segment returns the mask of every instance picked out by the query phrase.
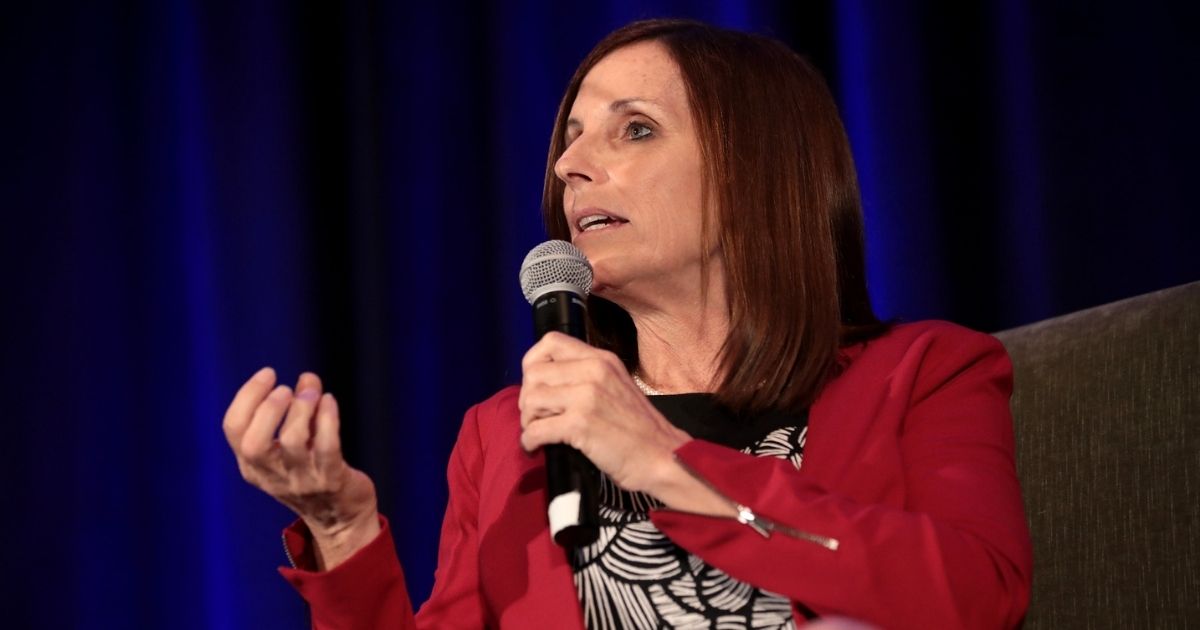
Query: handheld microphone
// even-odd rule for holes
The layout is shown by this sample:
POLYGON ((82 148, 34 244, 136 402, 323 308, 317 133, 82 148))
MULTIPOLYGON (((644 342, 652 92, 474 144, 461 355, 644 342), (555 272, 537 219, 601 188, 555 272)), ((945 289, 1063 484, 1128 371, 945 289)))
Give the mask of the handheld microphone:
MULTIPOLYGON (((551 331, 559 331, 586 342, 586 298, 591 288, 593 277, 592 268, 584 255, 573 244, 559 240, 549 240, 529 251, 520 269, 520 284, 525 297, 532 307, 536 339, 551 331)), ((548 499, 547 509, 552 537, 559 546, 570 547, 588 544, 596 540, 599 534, 597 501, 599 473, 593 464, 577 450, 563 443, 543 446, 546 464, 548 499)))

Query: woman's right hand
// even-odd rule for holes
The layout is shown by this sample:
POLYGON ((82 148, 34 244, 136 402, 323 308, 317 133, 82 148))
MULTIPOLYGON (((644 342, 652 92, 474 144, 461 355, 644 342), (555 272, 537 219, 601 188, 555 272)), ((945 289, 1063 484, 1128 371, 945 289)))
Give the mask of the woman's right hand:
POLYGON ((318 569, 330 569, 344 561, 376 537, 380 531, 374 484, 364 473, 349 466, 343 458, 340 445, 338 407, 333 395, 321 392, 321 380, 313 373, 300 375, 295 393, 285 385, 275 386, 276 376, 272 368, 263 368, 246 382, 235 396, 224 417, 223 429, 236 458, 243 478, 293 510, 308 526, 315 544, 318 569))

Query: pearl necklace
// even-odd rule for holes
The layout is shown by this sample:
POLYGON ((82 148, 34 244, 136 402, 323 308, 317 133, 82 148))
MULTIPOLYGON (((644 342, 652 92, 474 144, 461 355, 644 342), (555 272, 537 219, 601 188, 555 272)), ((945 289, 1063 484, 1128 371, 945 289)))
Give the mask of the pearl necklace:
POLYGON ((636 370, 631 373, 632 380, 645 395, 650 396, 664 395, 664 393, 650 386, 642 380, 638 372, 636 370))

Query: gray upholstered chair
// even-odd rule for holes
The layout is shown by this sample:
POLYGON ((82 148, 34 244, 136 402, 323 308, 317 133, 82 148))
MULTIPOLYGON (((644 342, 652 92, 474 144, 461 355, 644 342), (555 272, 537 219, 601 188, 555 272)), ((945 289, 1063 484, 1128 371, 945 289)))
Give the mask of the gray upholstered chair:
POLYGON ((1015 393, 1012 401, 1017 445, 1017 461, 1035 549, 1034 590, 1025 628, 1200 628, 1200 281, 998 333, 1014 362, 1015 393))

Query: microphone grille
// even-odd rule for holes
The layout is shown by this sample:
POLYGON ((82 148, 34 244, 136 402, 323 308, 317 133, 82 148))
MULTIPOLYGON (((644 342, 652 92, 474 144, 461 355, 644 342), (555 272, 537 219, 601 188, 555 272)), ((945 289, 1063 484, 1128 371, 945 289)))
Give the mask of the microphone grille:
POLYGON ((590 292, 593 279, 593 270, 583 253, 571 243, 561 240, 549 240, 538 245, 529 252, 522 263, 519 276, 523 294, 529 303, 533 304, 536 298, 548 290, 568 290, 574 292, 585 298, 590 292))

